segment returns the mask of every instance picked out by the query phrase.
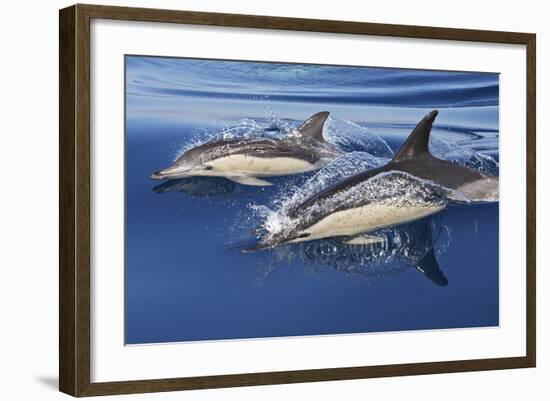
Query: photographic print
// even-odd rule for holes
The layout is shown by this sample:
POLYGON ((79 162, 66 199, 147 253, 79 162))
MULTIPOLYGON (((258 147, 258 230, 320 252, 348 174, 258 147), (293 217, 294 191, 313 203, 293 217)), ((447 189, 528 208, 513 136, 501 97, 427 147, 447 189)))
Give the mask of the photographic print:
POLYGON ((125 344, 203 341, 485 327, 499 326, 499 73, 425 70, 360 66, 347 66, 125 55, 125 344))

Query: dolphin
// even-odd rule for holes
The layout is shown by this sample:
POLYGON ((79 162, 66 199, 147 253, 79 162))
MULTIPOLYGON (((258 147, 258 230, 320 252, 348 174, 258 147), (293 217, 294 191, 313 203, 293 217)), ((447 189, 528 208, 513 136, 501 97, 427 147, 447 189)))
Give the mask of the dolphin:
POLYGON ((444 209, 449 199, 470 202, 497 201, 499 185, 498 177, 437 158, 430 153, 428 145, 430 132, 438 111, 434 109, 420 121, 390 162, 383 166, 357 173, 318 192, 284 211, 286 220, 290 221, 285 228, 268 234, 258 242, 252 250, 271 247, 281 244, 308 241, 331 237, 344 237, 349 244, 362 244, 375 243, 381 239, 367 233, 416 220, 436 213, 444 209))
POLYGON ((241 184, 263 186, 273 184, 260 178, 303 173, 319 169, 341 153, 337 148, 325 141, 322 133, 325 122, 329 116, 329 112, 324 111, 315 114, 302 123, 291 135, 283 139, 251 138, 237 138, 212 141, 195 147, 185 152, 169 167, 155 172, 151 175, 151 179, 171 179, 195 176, 207 176, 224 177, 241 184))

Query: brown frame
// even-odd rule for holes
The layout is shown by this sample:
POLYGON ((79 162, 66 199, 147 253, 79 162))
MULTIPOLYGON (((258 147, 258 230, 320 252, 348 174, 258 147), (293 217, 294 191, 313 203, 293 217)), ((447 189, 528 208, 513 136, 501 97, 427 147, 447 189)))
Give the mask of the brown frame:
POLYGON ((536 143, 535 132, 536 110, 536 34, 352 22, 166 10, 88 5, 78 4, 61 10, 59 16, 60 97, 59 110, 60 137, 59 206, 60 241, 59 332, 59 390, 74 396, 85 396, 258 385, 352 379, 532 367, 536 365, 536 279, 535 262, 536 240, 536 143), (526 335, 526 356, 518 357, 323 369, 239 374, 228 375, 94 383, 90 382, 90 103, 90 22, 92 18, 286 30, 467 41, 519 44, 526 46, 527 86, 527 184, 526 335))

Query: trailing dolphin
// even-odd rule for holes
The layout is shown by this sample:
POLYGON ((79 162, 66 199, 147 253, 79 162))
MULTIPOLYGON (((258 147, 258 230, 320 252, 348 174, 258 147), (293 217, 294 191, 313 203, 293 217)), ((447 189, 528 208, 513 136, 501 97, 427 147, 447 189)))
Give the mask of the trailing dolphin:
POLYGON ((293 134, 284 139, 269 139, 263 138, 249 139, 237 138, 212 141, 195 147, 182 154, 170 167, 155 172, 151 175, 151 179, 170 179, 197 176, 205 176, 224 177, 241 184, 262 186, 272 184, 260 178, 301 173, 317 170, 322 167, 335 157, 342 153, 324 140, 322 131, 326 120, 329 116, 329 112, 320 112, 313 115, 298 127, 293 134))
POLYGON ((307 241, 331 237, 347 237, 346 241, 351 244, 376 243, 380 239, 367 233, 416 220, 437 213, 445 208, 449 199, 473 202, 498 200, 498 177, 434 157, 429 151, 428 145, 430 132, 438 111, 434 110, 426 115, 417 125, 391 161, 388 164, 353 175, 313 195, 284 211, 285 224, 280 224, 278 230, 269 233, 256 245, 255 249, 270 247, 281 244, 307 241))

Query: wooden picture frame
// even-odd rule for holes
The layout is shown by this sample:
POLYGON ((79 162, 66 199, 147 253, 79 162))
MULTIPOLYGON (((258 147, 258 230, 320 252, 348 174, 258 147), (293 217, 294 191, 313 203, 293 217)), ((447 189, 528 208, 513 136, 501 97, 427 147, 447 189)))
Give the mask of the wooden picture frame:
POLYGON ((148 9, 87 5, 80 4, 60 10, 59 22, 60 69, 59 73, 60 91, 59 115, 60 133, 60 171, 59 214, 60 218, 59 367, 59 387, 62 392, 75 396, 87 396, 243 386, 412 375, 534 367, 536 359, 535 268, 536 231, 535 222, 536 213, 535 162, 536 157, 535 124, 536 118, 535 59, 536 39, 535 34, 337 21, 148 9), (527 144, 527 191, 526 328, 526 356, 520 357, 433 362, 375 366, 253 373, 212 376, 92 383, 90 379, 90 316, 90 173, 90 20, 101 19, 191 24, 198 25, 335 33, 429 39, 517 44, 526 46, 527 100, 526 138, 527 144))

